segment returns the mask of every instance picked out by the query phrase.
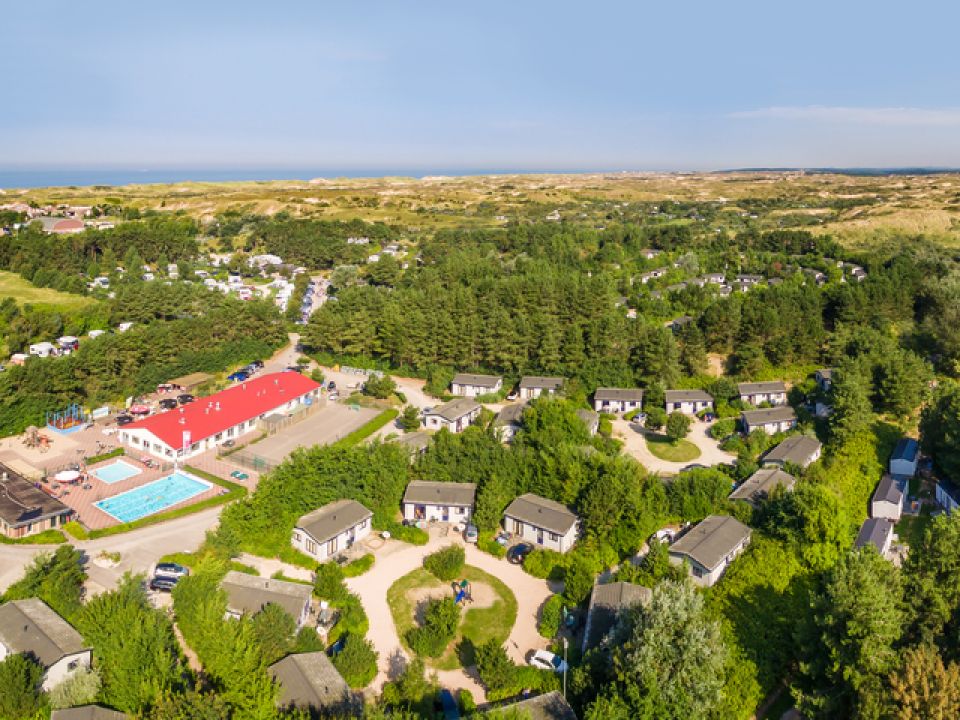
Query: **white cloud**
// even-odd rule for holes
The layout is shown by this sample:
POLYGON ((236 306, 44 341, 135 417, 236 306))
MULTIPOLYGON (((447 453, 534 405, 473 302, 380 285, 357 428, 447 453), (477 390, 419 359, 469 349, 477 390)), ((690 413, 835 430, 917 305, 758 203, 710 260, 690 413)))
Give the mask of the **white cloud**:
POLYGON ((935 109, 904 107, 862 107, 814 106, 777 106, 730 113, 728 117, 739 119, 766 119, 811 122, 852 124, 856 125, 945 127, 960 126, 960 108, 935 109))

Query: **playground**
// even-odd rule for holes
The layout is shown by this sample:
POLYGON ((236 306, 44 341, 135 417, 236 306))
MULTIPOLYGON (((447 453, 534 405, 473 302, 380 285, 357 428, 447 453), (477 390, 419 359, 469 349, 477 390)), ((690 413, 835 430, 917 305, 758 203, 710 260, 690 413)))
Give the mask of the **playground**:
POLYGON ((379 414, 379 410, 337 403, 327 404, 301 419, 284 427, 274 434, 255 442, 228 456, 233 461, 256 470, 265 470, 279 465, 290 453, 299 448, 333 443, 370 421, 379 414))

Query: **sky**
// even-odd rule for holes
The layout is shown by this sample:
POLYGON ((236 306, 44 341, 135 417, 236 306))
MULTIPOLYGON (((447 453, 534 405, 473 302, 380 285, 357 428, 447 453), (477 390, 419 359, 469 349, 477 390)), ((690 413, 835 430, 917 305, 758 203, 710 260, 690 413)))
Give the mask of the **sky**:
POLYGON ((960 167, 960 51, 956 41, 960 4, 945 2, 831 1, 778 2, 675 0, 671 2, 416 1, 174 0, 158 3, 33 0, 4 6, 0 66, 4 99, 0 114, 0 168, 302 168, 364 171, 551 170, 702 170, 749 167, 960 167))

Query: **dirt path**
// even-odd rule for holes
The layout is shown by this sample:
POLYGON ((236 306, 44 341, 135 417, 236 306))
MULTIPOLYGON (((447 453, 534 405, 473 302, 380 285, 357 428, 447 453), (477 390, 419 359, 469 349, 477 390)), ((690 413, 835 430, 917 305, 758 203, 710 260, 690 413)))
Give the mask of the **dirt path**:
POLYGON ((694 421, 687 439, 698 447, 701 453, 699 457, 686 462, 671 462, 658 458, 651 453, 647 445, 642 427, 617 417, 613 422, 614 436, 624 441, 624 452, 635 458, 649 471, 662 474, 675 475, 689 465, 711 466, 734 462, 737 457, 721 450, 717 442, 709 434, 710 424, 699 420, 694 421))
MULTIPOLYGON (((358 577, 346 579, 347 586, 359 596, 370 619, 368 638, 379 652, 379 672, 371 687, 378 691, 404 667, 407 657, 400 643, 387 600, 387 590, 401 577, 422 566, 423 557, 441 547, 454 542, 463 544, 459 536, 440 537, 438 528, 431 533, 431 540, 427 545, 420 547, 390 541, 377 555, 376 564, 372 570, 358 577)), ((505 644, 508 653, 514 661, 523 665, 527 651, 536 648, 545 648, 548 642, 537 633, 536 626, 539 609, 552 592, 547 582, 528 575, 519 567, 479 551, 472 545, 466 545, 466 562, 500 579, 513 591, 518 603, 517 620, 505 644)), ((476 677, 467 670, 435 671, 443 687, 453 690, 468 689, 478 702, 485 702, 485 694, 476 677)))

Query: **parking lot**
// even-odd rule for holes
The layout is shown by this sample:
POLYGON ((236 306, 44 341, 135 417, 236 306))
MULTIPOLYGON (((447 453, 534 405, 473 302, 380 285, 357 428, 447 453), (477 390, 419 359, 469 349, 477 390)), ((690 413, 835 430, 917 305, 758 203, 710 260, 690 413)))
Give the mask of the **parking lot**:
POLYGON ((373 419, 380 411, 374 409, 361 407, 354 409, 347 405, 334 402, 328 404, 301 420, 285 427, 275 434, 251 445, 235 454, 235 459, 248 458, 259 458, 269 466, 275 466, 297 448, 331 444, 344 437, 373 419))

